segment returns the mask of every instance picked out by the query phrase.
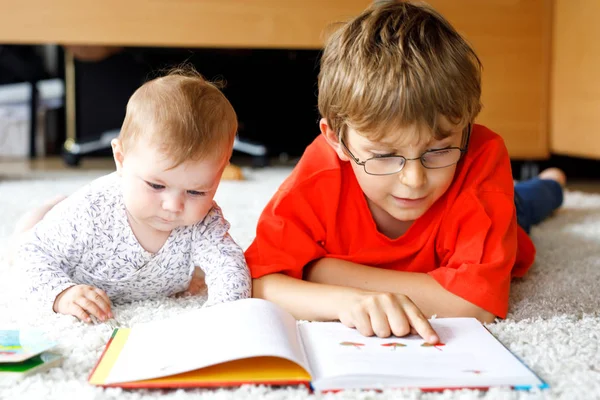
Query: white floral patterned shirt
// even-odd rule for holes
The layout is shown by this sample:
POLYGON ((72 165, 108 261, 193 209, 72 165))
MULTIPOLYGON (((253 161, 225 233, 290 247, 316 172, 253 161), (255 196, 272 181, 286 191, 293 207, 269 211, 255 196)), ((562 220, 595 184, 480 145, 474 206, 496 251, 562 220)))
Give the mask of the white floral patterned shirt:
POLYGON ((228 234, 229 224, 223 217, 220 209, 215 203, 204 219, 196 225, 175 228, 161 249, 154 254, 145 250, 136 239, 128 221, 122 195, 120 176, 113 172, 90 183, 54 207, 26 236, 19 248, 17 259, 26 273, 31 294, 51 309, 57 295, 69 287, 78 284, 87 284, 104 290, 113 302, 124 302, 147 299, 159 296, 168 296, 187 290, 196 265, 204 271, 208 294, 207 305, 251 297, 251 279, 242 250, 228 234))

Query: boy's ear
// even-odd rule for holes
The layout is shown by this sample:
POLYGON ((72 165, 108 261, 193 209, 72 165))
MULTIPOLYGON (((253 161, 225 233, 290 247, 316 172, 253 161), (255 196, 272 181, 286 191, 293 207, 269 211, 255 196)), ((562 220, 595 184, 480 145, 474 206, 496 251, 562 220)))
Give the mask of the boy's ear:
POLYGON ((340 143, 338 134, 330 128, 329 124, 325 118, 321 118, 319 124, 321 133, 324 135, 327 141, 337 154, 339 158, 343 161, 349 161, 349 159, 340 143))
POLYGON ((122 174, 124 155, 122 145, 119 139, 117 138, 116 138, 111 140, 111 145, 116 166, 117 173, 120 175, 122 174))

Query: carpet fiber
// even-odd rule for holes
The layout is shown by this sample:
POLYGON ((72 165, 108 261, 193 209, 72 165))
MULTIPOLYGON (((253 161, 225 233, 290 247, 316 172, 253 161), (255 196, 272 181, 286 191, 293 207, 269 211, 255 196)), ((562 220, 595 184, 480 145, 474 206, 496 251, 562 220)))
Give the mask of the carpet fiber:
MULTIPOLYGON (((482 392, 466 390, 440 393, 422 393, 418 391, 348 392, 314 397, 344 399, 475 399, 535 399, 539 398, 600 399, 600 263, 600 195, 568 192, 565 207, 552 218, 533 230, 532 236, 538 248, 537 262, 527 276, 514 282, 512 287, 510 312, 506 320, 489 325, 490 331, 551 386, 547 391, 523 392, 499 389, 482 392)), ((36 326, 48 332, 49 336, 59 342, 58 350, 64 357, 62 367, 30 377, 15 385, 0 385, 0 399, 146 399, 153 398, 176 399, 198 398, 205 399, 301 399, 313 397, 306 390, 297 388, 273 389, 252 386, 228 390, 123 391, 119 389, 101 389, 87 384, 87 378, 110 335, 110 327, 103 325, 85 325, 71 317, 33 310, 21 298, 16 271, 6 261, 5 253, 10 244, 9 237, 16 221, 23 212, 58 194, 68 194, 101 173, 92 171, 78 173, 46 175, 30 180, 0 178, 0 324, 0 328, 36 326)), ((289 172, 289 168, 269 168, 259 171, 245 171, 248 179, 240 182, 224 181, 216 197, 232 225, 231 234, 245 249, 251 242, 259 213, 279 184, 289 172)), ((154 300, 118 306, 115 310, 120 323, 129 325, 174 315, 202 305, 204 298, 188 298, 154 300)))

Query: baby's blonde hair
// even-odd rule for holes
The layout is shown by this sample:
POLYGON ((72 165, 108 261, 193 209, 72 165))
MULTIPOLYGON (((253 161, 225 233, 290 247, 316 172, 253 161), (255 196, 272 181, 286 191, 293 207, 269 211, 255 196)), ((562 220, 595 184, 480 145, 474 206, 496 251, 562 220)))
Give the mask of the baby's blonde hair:
POLYGON ((359 16, 344 24, 332 34, 326 44, 321 61, 318 102, 321 115, 326 118, 331 129, 342 136, 348 126, 370 139, 379 140, 391 129, 415 124, 428 126, 437 138, 443 137, 447 134, 438 130, 437 122, 439 116, 445 116, 452 123, 465 125, 473 120, 481 110, 481 63, 474 51, 445 18, 431 8, 402 1, 388 1, 373 5, 359 16))
POLYGON ((186 66, 172 71, 166 75, 147 82, 134 92, 127 105, 126 114, 119 137, 124 152, 133 147, 138 140, 147 140, 158 146, 168 159, 173 160, 173 168, 189 160, 199 160, 204 158, 230 157, 238 125, 236 114, 231 104, 216 85, 206 80, 191 67, 186 66))

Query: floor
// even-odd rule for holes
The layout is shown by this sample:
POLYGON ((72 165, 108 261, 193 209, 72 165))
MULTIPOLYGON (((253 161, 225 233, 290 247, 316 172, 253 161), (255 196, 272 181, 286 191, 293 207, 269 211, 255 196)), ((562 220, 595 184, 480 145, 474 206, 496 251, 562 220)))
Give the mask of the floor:
MULTIPOLYGON (((600 391, 598 347, 600 327, 600 299, 597 288, 600 277, 600 196, 580 193, 567 193, 568 212, 559 213, 534 232, 537 250, 537 263, 528 276, 514 281, 511 287, 511 309, 509 317, 489 326, 490 331, 551 386, 548 392, 493 390, 483 395, 488 399, 582 399, 597 398, 600 391)), ((100 325, 88 326, 52 314, 30 309, 31 298, 18 302, 23 295, 18 279, 19 270, 16 263, 4 269, 0 268, 0 320, 9 326, 34 326, 58 339, 60 352, 68 356, 60 369, 3 388, 0 381, 0 397, 8 399, 29 398, 50 399, 145 400, 165 398, 219 400, 230 398, 249 400, 289 398, 315 400, 334 397, 308 395, 298 389, 288 388, 275 391, 267 388, 245 387, 238 390, 217 392, 190 390, 165 393, 94 388, 86 381, 110 332, 109 327, 100 325)), ((245 249, 256 236, 256 222, 270 195, 285 176, 285 172, 277 168, 266 168, 247 174, 252 178, 242 184, 225 182, 221 185, 218 201, 232 223, 231 234, 245 249)), ((55 180, 43 179, 32 182, 17 178, 13 182, 0 181, 0 234, 7 238, 17 219, 35 197, 48 198, 71 190, 86 181, 86 173, 81 170, 76 178, 55 180)), ((201 307, 201 296, 160 301, 156 299, 119 305, 114 311, 123 326, 165 318, 201 307)), ((335 399, 358 400, 418 399, 480 400, 483 393, 463 391, 421 394, 396 390, 387 392, 345 393, 335 399)), ((63 166, 53 163, 58 172, 43 172, 44 176, 62 174, 63 166)), ((0 246, 8 246, 7 242, 0 238, 0 246)), ((6 266, 0 255, 0 266, 6 266)), ((84 169, 94 164, 85 162, 84 169)), ((106 167, 113 167, 108 161, 106 167)))
POLYGON ((81 169, 88 170, 103 170, 112 171, 116 167, 112 158, 84 158, 80 167, 75 168, 66 166, 61 157, 49 157, 31 160, 20 160, 0 159, 0 174, 7 175, 19 175, 31 173, 32 174, 45 171, 62 171, 67 172, 71 171, 75 173, 81 169))

